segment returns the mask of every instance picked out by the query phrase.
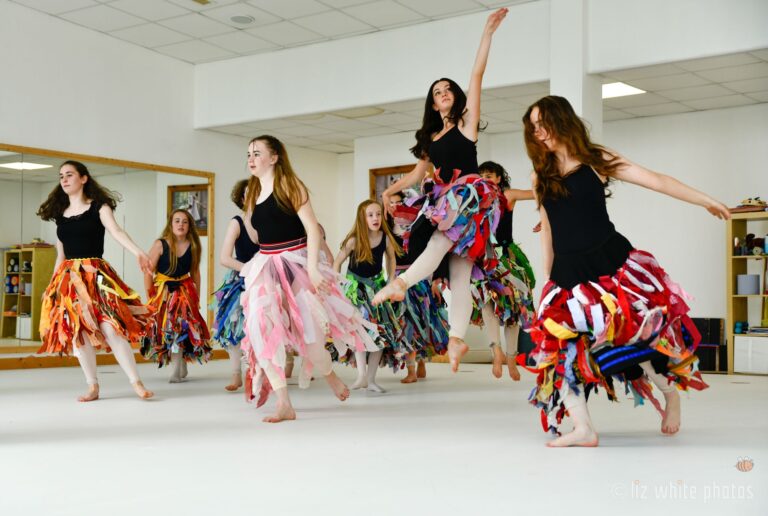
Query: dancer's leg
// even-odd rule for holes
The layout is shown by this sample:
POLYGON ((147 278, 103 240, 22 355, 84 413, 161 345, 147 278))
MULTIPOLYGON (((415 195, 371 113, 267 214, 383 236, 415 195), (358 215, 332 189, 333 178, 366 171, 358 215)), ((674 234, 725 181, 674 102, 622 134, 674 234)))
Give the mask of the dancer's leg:
POLYGON ((288 393, 286 380, 279 374, 270 361, 266 360, 260 360, 259 363, 267 377, 261 381, 269 381, 277 397, 277 404, 275 413, 262 419, 264 422, 275 423, 287 420, 292 420, 296 419, 296 413, 292 406, 288 393))
POLYGON ((483 324, 492 354, 492 373, 494 377, 501 378, 502 372, 502 364, 504 360, 504 356, 500 344, 500 331, 499 322, 494 311, 491 303, 487 302, 482 309, 483 324))
POLYGON ((518 348, 519 332, 519 326, 516 324, 511 326, 505 326, 504 331, 506 346, 506 360, 510 377, 515 381, 520 381, 520 374, 517 367, 516 358, 518 348))
POLYGON ((236 391, 243 385, 242 374, 242 351, 239 344, 236 346, 231 346, 227 348, 229 358, 229 362, 232 375, 232 380, 230 384, 225 387, 226 390, 232 392, 236 391))
POLYGON ((359 351, 354 353, 357 370, 357 377, 354 383, 350 387, 350 389, 355 390, 367 387, 366 377, 367 357, 367 353, 364 351, 361 352, 359 351))
POLYGON ((468 347, 463 340, 469 325, 473 306, 470 291, 470 282, 473 263, 467 259, 454 255, 450 255, 450 278, 451 300, 449 310, 449 322, 450 328, 449 332, 448 353, 449 360, 453 372, 457 372, 461 358, 468 352, 468 347))
POLYGON ((155 393, 146 389, 140 379, 138 372, 133 349, 131 347, 128 341, 117 333, 111 325, 105 322, 100 324, 100 328, 106 339, 118 363, 127 376, 135 392, 140 398, 145 399, 151 398, 155 393))
POLYGON ((569 433, 547 443, 547 447, 594 447, 598 445, 598 436, 593 427, 588 411, 585 398, 582 391, 577 395, 568 389, 568 393, 564 396, 564 405, 574 424, 574 429, 569 433))
MULTIPOLYGON (((325 347, 325 334, 316 328, 315 334, 319 336, 317 342, 307 344, 307 359, 312 363, 313 369, 323 376, 329 386, 339 400, 344 401, 349 397, 349 390, 345 384, 338 377, 333 370, 331 355, 325 347)), ((363 364, 365 363, 363 358, 363 364)))
POLYGON ((380 361, 383 354, 382 350, 374 352, 370 352, 367 361, 367 390, 378 393, 382 393, 387 392, 382 387, 375 383, 375 379, 379 366, 380 361))
POLYGON ((99 386, 97 376, 96 351, 89 342, 85 341, 83 346, 74 345, 73 353, 77 357, 82 370, 86 379, 89 389, 87 394, 78 397, 78 401, 85 402, 97 400, 99 396, 99 386))
POLYGON ((665 376, 656 372, 650 362, 647 361, 640 364, 645 373, 664 395, 665 399, 665 413, 662 419, 661 429, 662 433, 672 435, 679 431, 681 419, 681 410, 680 397, 675 386, 669 383, 665 376))
POLYGON ((182 352, 171 353, 171 364, 173 368, 172 374, 169 380, 169 383, 179 383, 183 381, 182 375, 182 365, 181 365, 184 360, 182 352))
POLYGON ((411 352, 407 354, 406 363, 407 372, 407 376, 401 380, 401 383, 416 383, 418 378, 416 372, 416 352, 411 352))

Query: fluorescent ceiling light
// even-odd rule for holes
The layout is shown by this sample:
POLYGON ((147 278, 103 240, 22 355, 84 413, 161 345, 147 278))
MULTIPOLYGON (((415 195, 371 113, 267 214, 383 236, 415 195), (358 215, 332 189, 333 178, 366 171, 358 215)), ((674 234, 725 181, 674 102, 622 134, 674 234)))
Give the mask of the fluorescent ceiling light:
POLYGON ((622 82, 616 82, 614 83, 602 84, 602 99, 634 95, 646 93, 646 91, 636 88, 622 82))
POLYGON ((0 167, 13 169, 18 170, 35 170, 39 169, 52 168, 52 165, 39 164, 35 163, 27 162, 14 162, 8 163, 0 164, 0 167))

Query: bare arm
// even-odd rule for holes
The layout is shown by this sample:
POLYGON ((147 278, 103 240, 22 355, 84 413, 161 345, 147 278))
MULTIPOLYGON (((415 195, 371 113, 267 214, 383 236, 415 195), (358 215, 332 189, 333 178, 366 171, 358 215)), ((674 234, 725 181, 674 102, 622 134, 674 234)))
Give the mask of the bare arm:
POLYGON ((463 126, 459 128, 464 136, 473 141, 477 140, 478 132, 478 125, 480 121, 480 107, 482 84, 483 76, 486 68, 492 37, 494 33, 507 14, 508 9, 501 8, 490 15, 484 28, 480 44, 471 74, 467 95, 466 112, 463 118, 463 126))
POLYGON ((318 267, 320 243, 322 239, 318 222, 311 205, 311 201, 307 192, 302 193, 306 196, 306 200, 298 209, 297 214, 301 221, 307 235, 308 259, 308 272, 313 285, 318 291, 327 292, 330 290, 330 282, 320 274, 318 267))
MULTIPOLYGON (((151 266, 151 270, 155 270, 160 256, 162 253, 162 245, 160 240, 155 240, 150 250, 149 256, 148 258, 151 266)), ((147 297, 150 297, 150 292, 154 282, 154 274, 145 272, 144 275, 144 281, 145 289, 147 293, 147 297)))
POLYGON ((417 163, 413 170, 399 179, 385 190, 382 194, 382 202, 386 210, 389 210, 389 197, 394 193, 398 192, 422 181, 426 175, 430 164, 428 160, 422 157, 417 163))
POLYGON ((148 257, 144 251, 138 247, 126 232, 117 223, 114 218, 113 210, 105 204, 100 207, 99 212, 100 221, 115 240, 137 257, 140 270, 146 273, 151 273, 153 269, 150 265, 148 257))
POLYGON ((337 273, 341 273, 341 268, 343 264, 354 250, 356 243, 355 238, 352 236, 340 250, 336 256, 333 263, 333 268, 337 273))
POLYGON ((201 297, 201 276, 199 266, 198 264, 198 268, 192 273, 192 279, 196 288, 199 297, 201 297))
MULTIPOLYGON (((540 238, 542 253, 542 262, 545 281, 549 279, 553 262, 554 253, 553 252, 551 230, 546 211, 543 205, 539 207, 539 211, 541 220, 540 224, 540 238)), ((536 177, 535 172, 531 174, 532 190, 535 197, 536 177)))
POLYGON ((670 176, 650 170, 632 162, 617 154, 621 163, 614 175, 617 179, 643 187, 695 205, 702 206, 714 216, 721 219, 730 219, 730 212, 726 206, 712 197, 685 184, 670 176))
POLYGON ((510 210, 514 209, 514 207, 517 201, 526 200, 534 200, 535 198, 532 190, 510 189, 504 190, 504 195, 506 199, 508 209, 510 210))
MULTIPOLYGON (((396 256, 395 251, 389 241, 387 241, 386 249, 386 261, 387 283, 391 283, 396 277, 396 256)), ((382 238, 387 238, 385 233, 382 238)))
POLYGON ((239 236, 240 232, 240 227, 236 220, 233 219, 229 222, 220 253, 219 260, 220 260, 220 264, 228 268, 240 272, 244 264, 232 257, 236 240, 239 236))
POLYGON ((57 256, 54 269, 54 273, 65 259, 65 255, 63 245, 57 237, 56 244, 57 256))

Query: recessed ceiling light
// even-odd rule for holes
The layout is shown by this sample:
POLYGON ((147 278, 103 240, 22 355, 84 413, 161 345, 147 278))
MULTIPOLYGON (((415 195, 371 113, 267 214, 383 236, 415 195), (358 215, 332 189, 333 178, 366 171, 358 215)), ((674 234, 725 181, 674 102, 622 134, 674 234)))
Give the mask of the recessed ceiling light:
POLYGON ((0 164, 0 167, 13 169, 18 170, 35 170, 39 169, 52 168, 52 165, 39 164, 35 163, 27 162, 12 162, 10 163, 6 163, 0 164))
POLYGON ((602 98, 604 99, 611 98, 634 95, 646 93, 646 91, 636 88, 622 82, 615 82, 615 83, 602 84, 602 98))
POLYGON ((373 116, 378 115, 384 112, 385 110, 379 107, 373 106, 369 106, 367 107, 363 107, 347 109, 333 112, 331 114, 341 117, 353 119, 369 117, 373 116))
POLYGON ((254 22, 255 18, 251 16, 243 15, 242 15, 231 16, 230 20, 235 23, 246 25, 254 22))

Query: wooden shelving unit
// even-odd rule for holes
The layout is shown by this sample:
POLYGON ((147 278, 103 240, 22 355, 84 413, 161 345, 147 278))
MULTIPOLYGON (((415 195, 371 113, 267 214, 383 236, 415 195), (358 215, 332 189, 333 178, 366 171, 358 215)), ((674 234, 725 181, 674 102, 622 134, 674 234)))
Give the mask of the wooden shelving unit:
POLYGON ((29 316, 30 332, 30 338, 23 341, 40 341, 40 336, 38 331, 43 294, 51 278, 56 259, 56 249, 52 247, 24 247, 5 251, 3 258, 2 316, 0 320, 0 338, 17 338, 17 324, 21 316, 29 316), (5 278, 9 276, 18 276, 19 292, 15 293, 5 293, 5 278), (18 267, 18 271, 7 271, 12 260, 18 267), (30 266, 28 270, 23 267, 26 261, 30 266))
POLYGON ((734 239, 738 238, 742 243, 748 233, 754 233, 759 237, 764 236, 764 232, 749 228, 750 223, 762 221, 768 221, 768 212, 735 213, 727 224, 726 250, 727 254, 727 316, 725 332, 728 357, 728 373, 765 374, 760 372, 739 370, 735 363, 737 340, 750 348, 748 353, 754 353, 760 356, 768 356, 768 335, 753 333, 734 334, 736 321, 746 321, 751 325, 759 325, 764 321, 758 320, 749 320, 749 303, 761 303, 761 315, 763 311, 762 307, 768 302, 768 295, 765 274, 767 255, 756 255, 734 256, 734 239), (754 260, 759 261, 761 294, 753 295, 736 295, 737 275, 748 273, 748 265, 754 260))

